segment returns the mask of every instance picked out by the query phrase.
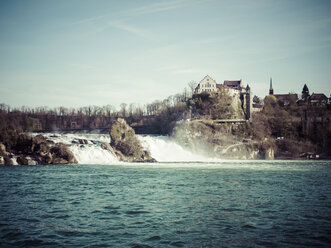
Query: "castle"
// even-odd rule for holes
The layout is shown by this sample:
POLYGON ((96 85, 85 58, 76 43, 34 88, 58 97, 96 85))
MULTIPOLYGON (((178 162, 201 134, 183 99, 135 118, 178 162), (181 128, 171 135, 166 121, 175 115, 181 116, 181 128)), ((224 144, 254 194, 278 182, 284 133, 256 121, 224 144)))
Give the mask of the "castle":
POLYGON ((236 96, 234 95, 239 95, 241 101, 241 105, 245 114, 246 119, 249 120, 251 116, 252 110, 252 97, 251 90, 248 84, 245 88, 242 83, 242 80, 237 80, 233 81, 225 80, 223 84, 217 84, 215 80, 213 79, 208 75, 206 75, 200 82, 195 89, 194 93, 196 94, 200 94, 204 92, 211 93, 217 93, 218 89, 221 88, 226 89, 229 94, 229 95, 236 96))

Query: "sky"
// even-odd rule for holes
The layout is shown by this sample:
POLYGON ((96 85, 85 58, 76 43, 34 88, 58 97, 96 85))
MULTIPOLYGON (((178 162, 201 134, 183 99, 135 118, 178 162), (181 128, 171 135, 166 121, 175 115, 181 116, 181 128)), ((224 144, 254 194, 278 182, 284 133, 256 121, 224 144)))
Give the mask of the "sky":
POLYGON ((138 0, 133 1, 125 0, 58 0, 54 1, 34 0, 0 0, 0 103, 5 103, 15 107, 23 106, 76 107, 95 105, 101 106, 110 104, 117 107, 122 103, 133 103, 143 105, 182 92, 190 81, 200 82, 207 74, 221 84, 225 80, 242 80, 245 85, 249 84, 254 94, 263 97, 268 94, 270 77, 272 77, 274 94, 294 92, 300 94, 305 83, 311 92, 323 93, 330 97, 331 88, 331 1, 279 0, 226 1, 218 0, 170 0, 166 1, 138 0))

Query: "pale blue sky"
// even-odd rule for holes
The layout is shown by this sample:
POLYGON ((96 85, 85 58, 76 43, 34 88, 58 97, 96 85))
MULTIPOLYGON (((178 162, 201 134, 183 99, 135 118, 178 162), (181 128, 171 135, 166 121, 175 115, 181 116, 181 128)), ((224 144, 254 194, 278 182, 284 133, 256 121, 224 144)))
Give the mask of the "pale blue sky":
POLYGON ((23 0, 0 0, 0 82, 1 90, 0 101, 15 106, 59 106, 76 107, 88 105, 102 105, 111 104, 117 106, 122 102, 145 104, 183 91, 189 81, 194 80, 198 82, 207 74, 220 83, 226 80, 242 79, 245 84, 249 83, 254 93, 262 97, 268 93, 269 80, 272 76, 275 93, 301 92, 303 85, 307 84, 311 92, 322 92, 329 96, 331 91, 331 1, 277 1, 273 0, 249 1, 190 0, 151 1, 71 0, 41 1, 23 0))

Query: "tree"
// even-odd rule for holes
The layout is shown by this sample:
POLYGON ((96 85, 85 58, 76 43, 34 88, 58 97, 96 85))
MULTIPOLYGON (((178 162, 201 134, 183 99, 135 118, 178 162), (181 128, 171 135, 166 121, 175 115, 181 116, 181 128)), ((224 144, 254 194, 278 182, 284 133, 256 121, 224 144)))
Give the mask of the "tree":
POLYGON ((190 90, 191 96, 193 95, 197 84, 195 81, 190 81, 188 84, 188 86, 190 90))
POLYGON ((254 103, 257 104, 261 104, 261 100, 258 96, 254 95, 253 100, 254 103))
POLYGON ((121 115, 121 117, 124 117, 122 118, 126 117, 126 110, 127 104, 125 103, 121 103, 120 105, 121 111, 120 109, 121 115))
POLYGON ((308 101, 309 95, 310 97, 309 90, 306 84, 305 83, 302 91, 302 100, 306 101, 307 99, 308 101))

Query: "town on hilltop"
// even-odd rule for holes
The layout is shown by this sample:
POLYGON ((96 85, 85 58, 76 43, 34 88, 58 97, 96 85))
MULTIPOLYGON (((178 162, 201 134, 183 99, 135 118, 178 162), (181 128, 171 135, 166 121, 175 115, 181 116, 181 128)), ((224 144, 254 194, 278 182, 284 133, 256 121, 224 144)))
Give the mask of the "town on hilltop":
MULTIPOLYGON (((250 119, 253 112, 260 112, 263 108, 263 100, 256 96, 252 97, 252 91, 249 85, 245 87, 244 86, 241 79, 239 80, 225 80, 223 84, 219 84, 212 78, 207 74, 197 85, 194 90, 194 94, 209 93, 217 93, 219 89, 224 89, 233 97, 237 95, 240 97, 242 103, 243 109, 245 113, 245 117, 248 121, 250 119)), ((301 98, 298 97, 298 94, 294 93, 282 94, 274 94, 272 83, 272 78, 270 78, 269 96, 274 96, 276 100, 280 105, 285 106, 295 102, 299 107, 307 103, 310 105, 319 106, 326 106, 331 104, 331 94, 329 98, 324 94, 322 93, 314 93, 311 95, 309 95, 309 91, 306 83, 303 88, 301 98)))

